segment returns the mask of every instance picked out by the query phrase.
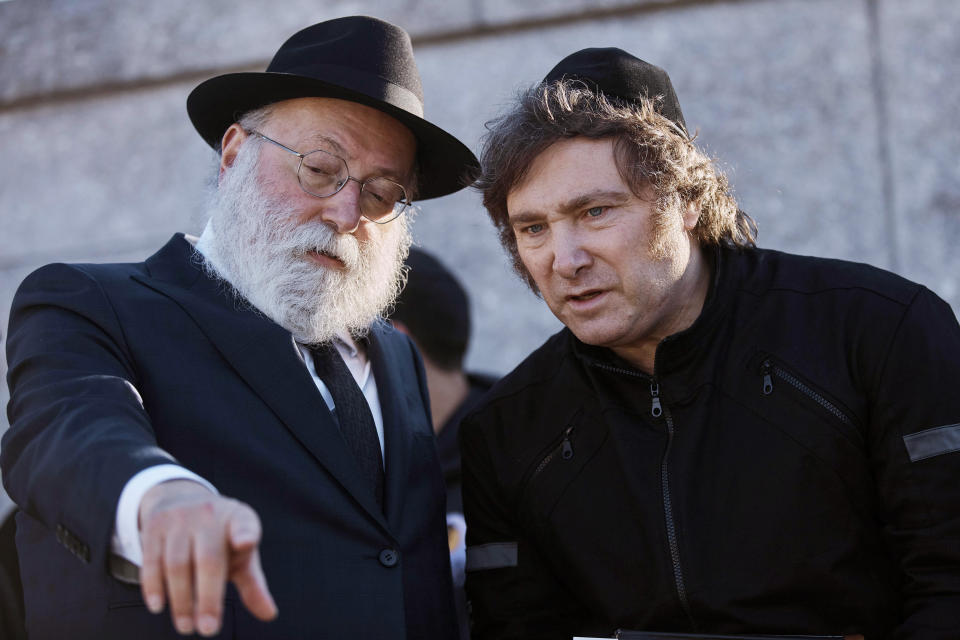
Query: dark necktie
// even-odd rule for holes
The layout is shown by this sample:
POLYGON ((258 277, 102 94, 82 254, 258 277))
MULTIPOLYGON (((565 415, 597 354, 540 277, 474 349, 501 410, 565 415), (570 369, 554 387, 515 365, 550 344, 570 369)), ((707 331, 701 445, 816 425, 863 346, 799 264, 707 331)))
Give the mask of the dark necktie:
POLYGON ((374 492, 378 504, 383 510, 384 476, 382 454, 374 420, 367 401, 354 378, 335 347, 331 343, 310 349, 317 374, 325 384, 333 397, 335 405, 334 417, 344 438, 355 457, 362 473, 368 480, 374 492))

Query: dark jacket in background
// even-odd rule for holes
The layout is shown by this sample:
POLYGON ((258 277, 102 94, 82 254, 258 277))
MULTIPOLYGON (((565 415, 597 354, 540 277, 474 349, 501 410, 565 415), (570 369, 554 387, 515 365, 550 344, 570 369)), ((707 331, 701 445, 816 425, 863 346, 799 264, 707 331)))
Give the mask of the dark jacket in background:
POLYGON ((495 377, 482 374, 468 373, 469 391, 467 396, 446 421, 437 434, 437 441, 438 453, 447 491, 447 512, 463 513, 461 490, 462 479, 460 450, 458 444, 459 427, 464 416, 477 406, 485 394, 496 381, 495 377))
POLYGON ((461 463, 458 442, 459 427, 463 417, 479 404, 484 395, 494 383, 496 378, 482 374, 468 373, 469 393, 446 421, 437 434, 437 446, 446 489, 448 521, 448 536, 455 536, 450 539, 453 569, 454 589, 454 600, 458 623, 460 640, 469 640, 470 636, 468 607, 464 587, 464 560, 463 539, 455 529, 451 532, 450 516, 462 518, 463 510, 461 492, 461 463))
POLYGON ((862 633, 868 638, 957 639, 960 629, 960 331, 949 305, 923 287, 869 266, 758 250, 718 251, 714 259, 714 278, 704 311, 693 326, 659 344, 653 377, 641 373, 606 349, 583 345, 566 329, 554 336, 494 388, 483 407, 466 418, 461 429, 468 550, 467 590, 472 604, 474 640, 608 636, 617 628, 675 631, 798 634, 862 633))

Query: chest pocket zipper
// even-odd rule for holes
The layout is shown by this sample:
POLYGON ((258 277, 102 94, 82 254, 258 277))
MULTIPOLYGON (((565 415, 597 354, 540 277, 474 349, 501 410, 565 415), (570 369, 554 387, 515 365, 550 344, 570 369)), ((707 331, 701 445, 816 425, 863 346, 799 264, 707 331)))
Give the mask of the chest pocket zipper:
POLYGON ((774 379, 784 382, 796 391, 819 406, 845 425, 857 431, 856 426, 852 419, 832 402, 803 381, 782 367, 774 363, 770 358, 765 358, 761 366, 762 382, 762 394, 768 396, 774 392, 774 379))
POLYGON ((535 479, 558 457, 562 460, 571 460, 574 456, 574 449, 572 443, 572 437, 575 430, 577 421, 582 413, 582 409, 576 412, 562 432, 560 441, 550 447, 547 452, 540 460, 536 467, 529 471, 527 477, 521 482, 519 494, 521 498, 518 504, 522 505, 526 503, 528 495, 535 479))
POLYGON ((575 425, 571 424, 564 430, 561 442, 548 453, 540 462, 531 475, 527 482, 528 486, 548 465, 558 454, 564 460, 570 460, 573 456, 573 450, 571 438, 575 425))

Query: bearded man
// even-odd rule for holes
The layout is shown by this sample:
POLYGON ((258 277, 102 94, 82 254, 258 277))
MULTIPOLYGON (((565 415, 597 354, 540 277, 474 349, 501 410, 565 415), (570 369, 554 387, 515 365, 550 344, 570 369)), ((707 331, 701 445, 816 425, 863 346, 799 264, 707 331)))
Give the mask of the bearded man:
POLYGON ((246 638, 456 638, 442 487, 422 366, 410 341, 380 318, 402 285, 402 266, 410 241, 406 212, 412 199, 437 197, 459 189, 477 161, 459 141, 422 118, 422 93, 408 35, 392 24, 355 16, 320 23, 295 34, 280 48, 266 72, 222 75, 200 84, 188 98, 188 113, 203 138, 220 152, 218 186, 211 200, 209 221, 199 239, 178 235, 142 264, 48 265, 26 278, 13 303, 8 341, 11 427, 4 437, 2 459, 5 486, 20 508, 17 537, 30 638, 165 638, 185 634, 246 638))

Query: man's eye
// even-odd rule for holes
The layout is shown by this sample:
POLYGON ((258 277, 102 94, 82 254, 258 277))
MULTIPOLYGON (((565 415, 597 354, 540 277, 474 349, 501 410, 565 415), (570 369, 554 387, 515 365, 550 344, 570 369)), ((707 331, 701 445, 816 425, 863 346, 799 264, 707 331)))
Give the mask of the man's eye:
POLYGON ((521 233, 527 235, 535 235, 543 230, 543 225, 538 223, 539 224, 534 224, 521 228, 521 233))
POLYGON ((594 218, 601 216, 605 212, 606 208, 601 206, 596 206, 598 207, 593 207, 587 210, 587 215, 594 218))

